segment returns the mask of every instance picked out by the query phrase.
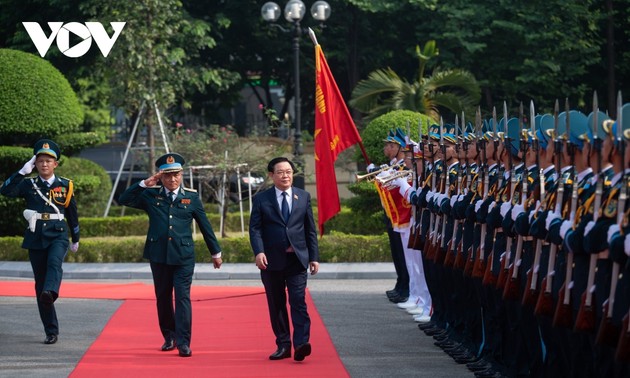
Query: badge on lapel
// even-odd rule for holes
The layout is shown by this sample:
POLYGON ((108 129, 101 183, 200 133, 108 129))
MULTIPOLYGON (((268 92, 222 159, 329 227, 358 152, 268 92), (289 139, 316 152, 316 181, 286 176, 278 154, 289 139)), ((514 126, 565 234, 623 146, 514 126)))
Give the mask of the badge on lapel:
POLYGON ((294 193, 293 198, 294 200, 298 200, 298 196, 295 194, 294 193))

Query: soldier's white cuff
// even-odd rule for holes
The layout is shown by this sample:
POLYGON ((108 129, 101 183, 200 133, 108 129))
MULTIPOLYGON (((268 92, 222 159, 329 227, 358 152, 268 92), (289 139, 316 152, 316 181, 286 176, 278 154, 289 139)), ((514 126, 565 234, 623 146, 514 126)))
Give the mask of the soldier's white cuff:
POLYGON ((610 245, 613 236, 614 236, 615 233, 619 232, 620 229, 618 224, 614 224, 610 226, 607 233, 607 241, 610 245))
POLYGON ((573 222, 569 220, 566 220, 562 222, 559 233, 560 237, 564 240, 567 233, 572 227, 573 222))
POLYGON ((222 252, 217 252, 219 253, 213 254, 211 255, 213 259, 221 258, 222 256, 222 252))
POLYGON ((595 222, 591 220, 592 221, 589 221, 585 227, 584 237, 585 236, 587 236, 590 232, 594 226, 595 224, 595 222))

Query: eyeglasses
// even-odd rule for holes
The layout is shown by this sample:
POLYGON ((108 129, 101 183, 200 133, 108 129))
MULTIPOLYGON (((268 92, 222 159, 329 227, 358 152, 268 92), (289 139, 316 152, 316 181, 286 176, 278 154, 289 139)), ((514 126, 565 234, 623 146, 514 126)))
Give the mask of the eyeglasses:
POLYGON ((290 176, 294 173, 293 172, 292 170, 288 170, 286 171, 276 171, 275 174, 281 177, 286 176, 290 176))

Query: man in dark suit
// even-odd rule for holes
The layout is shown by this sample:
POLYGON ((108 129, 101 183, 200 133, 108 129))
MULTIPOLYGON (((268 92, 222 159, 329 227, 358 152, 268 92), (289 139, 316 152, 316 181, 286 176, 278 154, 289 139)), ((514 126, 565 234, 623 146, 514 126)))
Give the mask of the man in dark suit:
POLYGON ((307 268, 314 276, 318 271, 318 243, 309 193, 292 186, 295 167, 291 161, 283 157, 271 159, 268 165, 268 173, 274 184, 273 187, 255 196, 253 202, 249 228, 251 246, 256 258, 256 265, 261 271, 261 279, 265 288, 272 328, 276 338, 277 350, 269 356, 272 361, 291 357, 291 341, 294 347, 294 360, 301 361, 311 354, 310 335, 310 321, 305 301, 307 278, 307 268), (291 340, 286 292, 287 288, 293 328, 293 336, 291 340))
POLYGON ((62 278, 62 264, 68 249, 77 252, 79 245, 79 232, 78 213, 71 180, 55 176, 54 171, 61 155, 58 145, 51 140, 43 139, 35 144, 33 157, 17 172, 7 179, 3 184, 0 193, 8 197, 20 197, 25 199, 27 209, 23 212, 30 225, 25 231, 22 247, 28 250, 34 276, 37 302, 41 320, 46 333, 45 344, 53 344, 57 342, 59 329, 54 303, 58 297, 62 278), (33 168, 37 169, 38 177, 25 177, 32 172, 33 168), (69 231, 73 243, 69 244, 69 231))
POLYGON ((156 162, 158 173, 129 187, 120 197, 119 202, 124 205, 144 210, 149 215, 149 227, 143 257, 149 260, 154 282, 160 328, 165 341, 160 350, 169 351, 177 347, 181 357, 190 357, 192 353, 190 349, 192 314, 190 291, 195 263, 194 247, 191 227, 193 219, 197 222, 207 247, 210 251, 215 269, 219 269, 222 263, 220 247, 207 217, 201 201, 195 190, 181 187, 184 159, 180 154, 168 153, 159 158, 156 162), (175 294, 175 309, 173 309, 173 290, 175 294), (161 181, 163 186, 156 186, 161 181))

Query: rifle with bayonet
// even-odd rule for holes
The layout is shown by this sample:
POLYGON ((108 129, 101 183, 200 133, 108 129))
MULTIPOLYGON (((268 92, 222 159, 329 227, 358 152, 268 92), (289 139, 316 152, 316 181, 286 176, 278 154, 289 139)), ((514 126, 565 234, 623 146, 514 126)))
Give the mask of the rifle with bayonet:
MULTIPOLYGON (((540 260, 542 252, 542 239, 536 239, 534 259, 531 269, 527 273, 527 278, 526 285, 522 300, 523 305, 535 306, 534 313, 539 315, 539 311, 543 310, 542 306, 549 305, 545 309, 547 316, 551 317, 553 314, 553 299, 551 296, 551 287, 549 282, 549 296, 538 295, 538 288, 537 283, 538 275, 534 278, 534 271, 538 271, 540 264, 540 260), (547 299, 552 302, 546 302, 547 299)), ((544 203, 545 199, 545 179, 544 170, 541 166, 539 154, 540 148, 539 139, 536 137, 535 126, 532 122, 532 133, 533 137, 532 144, 532 149, 535 155, 536 161, 536 166, 539 171, 539 180, 538 191, 540 203, 544 203)), ((535 113, 533 101, 530 101, 530 116, 535 118, 535 113)), ((547 277, 544 277, 541 287, 545 288, 547 277)), ((531 211, 536 211, 539 209, 534 209, 531 211)))
MULTIPOLYGON (((411 132, 409 120, 407 120, 407 143, 407 147, 411 152, 412 178, 412 189, 415 190, 419 187, 418 184, 417 163, 414 151, 414 147, 411 143, 411 132)), ((410 224, 410 234, 407 243, 407 248, 413 248, 414 243, 417 236, 416 231, 415 223, 410 224)), ((414 204, 412 204, 412 211, 414 223, 418 218, 418 207, 414 204)))
MULTIPOLYGON (((412 249, 417 250, 422 250, 424 243, 424 235, 422 235, 422 227, 421 220, 424 210, 417 206, 416 207, 415 232, 416 236, 411 247, 412 249)), ((417 190, 421 190, 421 185, 425 185, 426 174, 425 171, 426 170, 424 152, 421 160, 421 172, 417 176, 417 181, 416 186, 417 190)), ((418 124, 418 147, 419 151, 423 152, 424 150, 424 143, 422 139, 422 121, 423 120, 419 119, 418 124)))
MULTIPOLYGON (((594 304, 595 300, 592 288, 594 288, 596 270, 598 255, 593 253, 590 257, 587 285, 581 299, 580 305, 574 326, 574 331, 582 331, 586 332, 594 330, 595 328, 596 317, 593 304, 594 304)), ((597 191, 600 187, 600 182, 603 182, 603 178, 598 176, 598 183, 596 191, 595 205, 593 213, 593 222, 596 223, 599 215, 602 193, 597 191)), ((622 128, 620 124, 618 124, 617 131, 618 131, 617 140, 623 144, 622 133, 622 128)), ((620 95, 618 98, 618 109, 621 110, 620 95)), ((571 253, 567 254, 572 257, 571 253)), ((599 169, 601 173, 601 165, 599 169)))
MULTIPOLYGON (((483 135, 480 107, 478 108, 475 115, 475 132, 477 137, 475 149, 477 147, 477 158, 479 162, 479 170, 477 176, 477 182, 476 194, 473 199, 478 195, 485 195, 484 192, 488 184, 484 185, 485 146, 485 139, 483 135), (481 153, 483 150, 483 158, 481 153)), ((481 277, 483 271, 483 267, 478 267, 477 276, 474 272, 479 258, 475 259, 475 254, 473 254, 471 249, 469 253, 464 270, 464 276, 469 277, 481 277)), ((483 231, 482 236, 482 241, 485 236, 485 224, 481 226, 483 231)), ((474 205, 474 201, 470 203, 474 205)), ((479 252, 477 252, 477 256, 479 256, 479 252)), ((485 197, 481 197, 482 200, 485 197)))
MULTIPOLYGON (((510 172, 509 191, 509 199, 503 203, 509 203, 513 201, 516 184, 516 173, 511 150, 512 148, 511 144, 512 140, 509 134, 507 107, 506 102, 504 102, 504 110, 505 130, 504 137, 504 148, 507 152, 510 172)), ((508 230, 503 230, 506 234, 506 248, 501 259, 501 265, 497 279, 497 283, 496 285, 497 289, 503 293, 509 272, 509 268, 513 238, 508 236, 508 230)), ((521 126, 519 119, 519 125, 521 126)), ((519 133, 522 127, 519 129, 519 133)))
MULTIPOLYGON (((597 345, 607 345, 611 347, 615 347, 618 341, 619 329, 612 321, 613 311, 617 285, 619 277, 620 264, 614 260, 611 270, 611 279, 609 296, 603 305, 602 318, 596 339, 597 345)), ((621 97, 621 92, 619 92, 617 100, 617 130, 619 147, 619 151, 622 161, 622 186, 617 204, 617 217, 616 222, 621 229, 625 212, 625 207, 627 199, 627 179, 625 169, 625 142, 623 138, 623 113, 621 97)))
MULTIPOLYGON (((472 185, 471 180, 471 169, 468 154, 469 142, 464 134, 466 127, 464 112, 462 112, 462 122, 461 131, 462 137, 461 141, 462 145, 461 147, 464 155, 465 165, 465 173, 461 171, 462 169, 460 164, 460 174, 462 174, 465 181, 462 179, 458 181, 458 189, 461 196, 465 195, 464 189, 467 185, 471 191, 470 185, 472 185)), ((466 259, 463 253, 463 247, 464 235, 463 222, 459 220, 454 229, 457 230, 457 225, 458 224, 462 224, 462 231, 460 239, 455 251, 456 255, 454 265, 455 269, 462 270, 462 273, 465 268, 466 263, 466 259)))
MULTIPOLYGON (((484 286, 496 286, 497 278, 492 272, 492 268, 494 257, 491 247, 488 258, 486 262, 485 269, 482 282, 484 286)), ((493 129, 494 127, 493 136, 494 150, 496 154, 496 152, 500 142, 497 136, 497 123, 496 108, 493 107, 493 129)), ((495 203, 499 199, 500 191, 502 185, 503 179, 503 175, 499 174, 498 180, 496 188, 496 192, 491 193, 495 199, 495 203)), ((497 230, 494 228, 492 240, 496 240, 496 236, 497 230)), ((505 121, 505 127, 507 131, 507 118, 505 121)), ((497 164, 499 163, 497 160, 497 164)))
MULTIPOLYGON (((571 294, 570 291, 572 287, 573 257, 573 253, 566 253, 566 268, 565 281, 559 292, 557 305, 553 320, 553 325, 557 327, 571 327, 573 321, 572 314, 571 294)), ((561 213, 562 205, 564 197, 564 190, 563 175, 560 174, 558 180, 558 193, 555 210, 556 213, 561 213)), ((550 259, 547 276, 547 281, 549 281, 554 268, 551 264, 552 257, 555 263, 557 249, 557 245, 552 243, 550 249, 550 259)), ((554 153, 559 156, 562 154, 562 140, 558 138, 554 147, 554 153)), ((569 133, 570 120, 569 111, 567 110, 567 116, 566 120, 567 124, 567 139, 569 138, 568 131, 569 133)), ((574 200, 577 198, 577 184, 574 180, 572 189, 575 191, 574 200)), ((558 171, 562 169, 560 156, 558 159, 558 171)), ((551 290, 551 285, 547 284, 549 286, 548 290, 551 290)))
MULTIPOLYGON (((425 258, 432 261, 434 258, 433 240, 434 234, 434 226, 437 221, 436 216, 434 212, 430 211, 428 200, 427 203, 427 209, 430 213, 430 219, 429 224, 428 233, 425 237, 425 243, 423 249, 425 254, 425 258)), ((436 166, 435 157, 434 145, 430 139, 430 135, 427 135, 427 140, 429 152, 431 156, 431 191, 437 194, 436 182, 436 178, 438 171, 436 166)))
MULTIPOLYGON (((437 239, 435 244, 436 248, 436 255, 434 261, 437 264, 442 264, 443 266, 446 256, 446 241, 445 239, 447 222, 448 218, 447 214, 442 214, 441 219, 442 223, 441 228, 441 233, 436 233, 437 239)), ((443 121, 441 118, 440 123, 440 147, 442 152, 443 168, 442 172, 443 176, 442 180, 443 184, 442 191, 442 195, 448 198, 450 183, 447 158, 447 147, 444 141, 443 133, 444 133, 443 121)), ((439 197, 436 203, 438 211, 441 204, 439 197)))
MULTIPOLYGON (((523 246, 523 237, 519 234, 517 237, 517 242, 514 260, 509 269, 508 281, 505 284, 503 295, 503 298, 507 300, 515 300, 519 298, 520 294, 520 281, 518 277, 518 273, 521 262, 521 258, 523 246)), ((521 176, 521 186, 522 190, 520 195, 521 205, 525 208, 527 200, 528 180, 529 173, 526 164, 526 156, 528 148, 528 136, 527 131, 523 126, 523 105, 521 101, 519 109, 519 132, 521 136, 520 145, 520 149, 522 154, 523 166, 523 173, 521 176)), ((533 116, 530 121, 532 125, 534 124, 533 116)), ((515 205, 515 200, 513 196, 512 204, 515 205)), ((530 128, 533 130, 533 126, 530 128)))
MULTIPOLYGON (((461 222, 460 220, 454 217, 454 223, 450 240, 448 241, 446 250, 447 250, 444 266, 454 268, 457 257, 457 246, 461 243, 456 243, 457 239, 456 237, 458 228, 461 222)), ((462 167, 458 163, 456 167, 457 171, 456 186, 454 193, 447 192, 451 197, 447 199, 453 204, 452 198, 457 198, 461 194, 462 178, 462 167)), ((463 129, 459 130, 459 125, 457 117, 455 119, 455 155, 459 160, 460 142, 460 138, 463 143, 462 133, 463 129)), ((462 124, 465 120, 464 115, 462 111, 462 124)), ((451 206, 451 214, 455 213, 454 212, 453 206, 451 206)))

